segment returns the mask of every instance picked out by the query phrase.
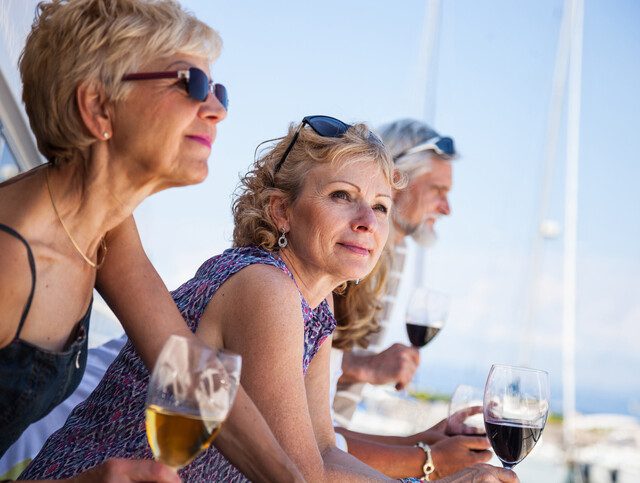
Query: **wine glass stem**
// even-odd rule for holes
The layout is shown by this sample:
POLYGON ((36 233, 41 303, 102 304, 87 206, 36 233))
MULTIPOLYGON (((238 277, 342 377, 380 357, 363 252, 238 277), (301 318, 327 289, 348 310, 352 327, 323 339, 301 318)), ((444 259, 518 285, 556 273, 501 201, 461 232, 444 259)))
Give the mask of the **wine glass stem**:
POLYGON ((510 470, 517 464, 513 463, 515 464, 510 464, 502 462, 504 468, 510 470))

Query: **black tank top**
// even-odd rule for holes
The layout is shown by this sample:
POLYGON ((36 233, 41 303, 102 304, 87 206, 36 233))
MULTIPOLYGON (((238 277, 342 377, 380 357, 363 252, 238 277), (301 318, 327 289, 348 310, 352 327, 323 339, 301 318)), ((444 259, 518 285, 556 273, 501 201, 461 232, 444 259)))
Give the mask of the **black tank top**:
POLYGON ((28 258, 32 281, 31 289, 20 319, 17 331, 11 343, 0 350, 0 458, 30 424, 42 418, 71 394, 79 385, 86 366, 88 343, 88 334, 92 300, 86 313, 77 324, 73 332, 72 341, 60 352, 48 351, 20 339, 20 334, 32 303, 36 281, 35 261, 29 244, 22 236, 10 227, 0 224, 0 230, 20 240, 25 246, 28 258))

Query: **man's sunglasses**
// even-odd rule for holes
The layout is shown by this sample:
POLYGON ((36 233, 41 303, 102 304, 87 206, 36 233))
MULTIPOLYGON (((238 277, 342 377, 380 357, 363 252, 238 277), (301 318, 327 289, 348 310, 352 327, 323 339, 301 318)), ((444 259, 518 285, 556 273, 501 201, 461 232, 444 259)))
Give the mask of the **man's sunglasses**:
POLYGON ((174 78, 183 81, 186 91, 190 97, 198 101, 203 102, 207 100, 209 94, 213 94, 226 110, 228 109, 228 97, 225 85, 214 83, 200 68, 192 67, 187 70, 157 72, 137 73, 126 74, 122 77, 122 81, 132 81, 162 79, 170 79, 174 78))
MULTIPOLYGON (((274 170, 274 175, 279 171, 299 136, 301 129, 306 125, 310 126, 317 134, 323 137, 337 138, 343 136, 351 126, 333 117, 320 115, 308 116, 304 117, 301 123, 298 127, 289 145, 274 170)), ((383 144, 373 133, 370 133, 378 143, 383 144)))
POLYGON ((443 137, 437 136, 404 151, 394 156, 394 161, 396 161, 402 157, 421 152, 428 151, 433 151, 440 156, 449 159, 455 158, 456 154, 455 147, 453 139, 449 137, 443 137))

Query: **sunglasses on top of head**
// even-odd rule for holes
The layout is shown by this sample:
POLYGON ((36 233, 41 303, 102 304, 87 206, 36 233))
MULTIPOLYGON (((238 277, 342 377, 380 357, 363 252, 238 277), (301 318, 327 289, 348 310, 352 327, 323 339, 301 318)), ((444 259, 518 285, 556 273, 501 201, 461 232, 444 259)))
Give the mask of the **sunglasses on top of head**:
POLYGON ((425 142, 403 151, 395 156, 394 157, 394 161, 396 161, 402 157, 421 152, 428 151, 433 151, 438 155, 446 159, 452 159, 456 157, 457 153, 456 153, 453 139, 449 137, 443 137, 437 136, 430 139, 425 142))
POLYGON ((183 81, 185 89, 189 96, 198 101, 203 102, 207 100, 209 94, 213 94, 225 109, 228 110, 228 97, 225 85, 214 83, 200 68, 192 67, 187 70, 183 70, 156 72, 136 73, 126 74, 122 77, 122 81, 133 81, 163 79, 170 79, 174 78, 183 81))
MULTIPOLYGON (((310 126, 317 134, 323 137, 337 138, 343 136, 351 126, 351 125, 330 116, 318 115, 304 117, 293 136, 291 141, 280 160, 275 167, 274 174, 276 174, 281 168, 299 136, 301 129, 306 125, 310 126)), ((370 132, 370 137, 380 144, 383 144, 376 135, 370 132)))

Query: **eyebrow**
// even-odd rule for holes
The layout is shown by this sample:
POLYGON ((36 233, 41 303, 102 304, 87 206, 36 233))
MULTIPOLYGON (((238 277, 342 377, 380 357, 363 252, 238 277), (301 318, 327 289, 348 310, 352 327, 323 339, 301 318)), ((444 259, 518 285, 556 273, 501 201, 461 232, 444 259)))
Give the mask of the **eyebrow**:
MULTIPOLYGON (((337 183, 341 183, 348 184, 352 186, 359 192, 361 192, 361 188, 357 185, 349 181, 343 180, 335 180, 328 183, 327 182, 327 186, 333 184, 337 183)), ((376 194, 376 197, 383 197, 391 199, 391 195, 388 195, 383 193, 380 193, 376 194)))
POLYGON ((450 185, 438 184, 432 184, 431 187, 440 190, 450 190, 451 188, 451 186, 450 185))
POLYGON ((177 60, 166 66, 166 70, 171 70, 174 66, 176 67, 180 67, 180 66, 188 68, 193 67, 194 67, 194 65, 184 60, 177 60))

